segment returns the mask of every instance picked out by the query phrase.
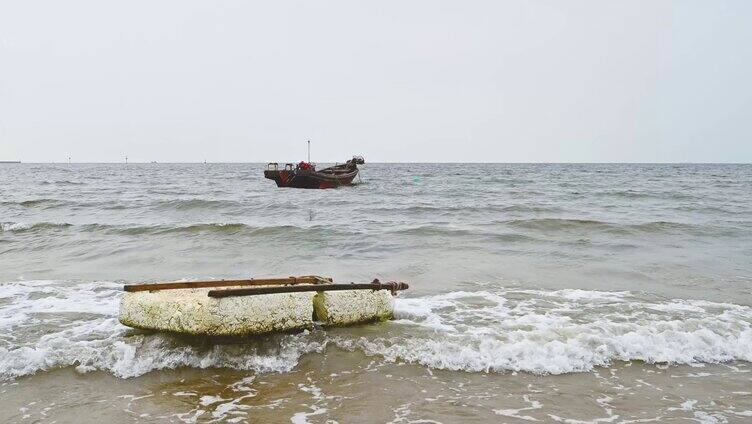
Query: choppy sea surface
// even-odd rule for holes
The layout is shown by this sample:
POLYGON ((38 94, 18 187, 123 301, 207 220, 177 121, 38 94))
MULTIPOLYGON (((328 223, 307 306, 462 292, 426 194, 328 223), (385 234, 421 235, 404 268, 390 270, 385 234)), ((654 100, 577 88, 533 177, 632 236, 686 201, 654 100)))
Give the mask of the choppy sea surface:
POLYGON ((0 164, 0 409, 3 422, 447 422, 742 422, 752 422, 752 165, 524 164, 367 164, 360 185, 332 190, 279 189, 262 175, 263 164, 0 164), (339 282, 398 279, 412 286, 396 300, 394 321, 372 325, 243 339, 209 340, 136 331, 118 324, 117 311, 122 284, 146 281, 303 275, 327 275, 339 282))

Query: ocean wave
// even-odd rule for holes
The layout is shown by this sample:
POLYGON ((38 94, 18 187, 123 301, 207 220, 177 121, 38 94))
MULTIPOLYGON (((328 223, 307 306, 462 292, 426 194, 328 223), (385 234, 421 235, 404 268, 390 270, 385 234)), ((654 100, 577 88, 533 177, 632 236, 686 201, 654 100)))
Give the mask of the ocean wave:
POLYGON ((627 228, 648 233, 659 232, 693 232, 702 233, 704 226, 700 225, 663 221, 655 221, 629 225, 627 228))
POLYGON ((531 219, 525 219, 502 221, 508 225, 518 228, 541 231, 581 230, 596 231, 612 233, 628 234, 675 233, 690 233, 695 234, 716 233, 721 230, 704 225, 662 221, 656 221, 640 223, 618 223, 595 220, 558 218, 535 218, 531 219))
POLYGON ((34 223, 8 222, 2 222, 0 225, 0 231, 15 232, 29 232, 51 230, 69 227, 73 224, 65 223, 42 222, 34 223))
POLYGON ((0 328, 3 334, 19 334, 31 327, 43 325, 48 327, 36 341, 13 336, 7 343, 0 336, 0 380, 7 380, 57 368, 73 366, 79 372, 102 370, 121 378, 135 377, 152 371, 182 367, 203 368, 230 368, 266 372, 285 372, 293 369, 302 355, 323 349, 326 344, 307 332, 248 339, 239 339, 217 343, 204 339, 161 334, 145 334, 123 327, 116 318, 122 285, 110 282, 70 283, 49 281, 19 281, 0 284, 0 300, 11 301, 6 304, 0 303, 0 328))
POLYGON ((395 304, 395 321, 383 326, 379 334, 360 336, 361 332, 342 329, 220 341, 136 331, 120 325, 116 317, 121 285, 111 282, 86 282, 23 281, 0 284, 0 379, 7 380, 61 367, 73 367, 80 372, 102 370, 121 378, 135 377, 152 371, 182 367, 202 368, 229 368, 263 372, 288 372, 294 370, 303 355, 324 352, 329 347, 361 352, 392 362, 405 362, 437 369, 473 372, 527 372, 537 374, 559 374, 590 371, 617 361, 642 361, 647 363, 688 364, 752 361, 752 308, 735 304, 693 300, 646 300, 643 294, 572 289, 555 291, 521 290, 457 291, 422 297, 398 298, 395 304), (46 326, 44 331, 33 330, 41 325, 46 326))
MULTIPOLYGON (((262 237, 289 236, 314 236, 327 231, 323 228, 314 226, 310 227, 302 227, 289 225, 267 226, 260 227, 239 223, 199 223, 188 225, 168 225, 146 226, 121 226, 95 227, 98 229, 106 229, 107 231, 130 235, 151 234, 159 235, 174 234, 196 234, 203 233, 226 234, 239 234, 247 236, 262 237)), ((333 233, 329 229, 328 234, 333 233)))
POLYGON ((229 207, 234 207, 240 205, 240 202, 229 200, 211 200, 196 198, 191 199, 178 199, 156 202, 155 206, 162 209, 186 210, 203 209, 223 209, 229 207))
POLYGON ((675 300, 660 302, 637 301, 629 292, 603 292, 583 290, 545 291, 522 290, 495 292, 455 292, 422 298, 400 299, 396 302, 396 320, 414 335, 408 338, 398 336, 354 339, 340 338, 334 342, 341 347, 383 357, 389 361, 403 361, 441 369, 475 372, 523 371, 538 374, 558 374, 587 371, 619 361, 678 364, 715 363, 739 360, 752 362, 752 307, 703 301, 675 300))
POLYGON ((0 205, 9 206, 18 206, 29 209, 51 210, 60 209, 79 209, 83 208, 100 209, 125 209, 134 208, 133 202, 126 204, 120 203, 116 200, 108 201, 78 201, 47 198, 36 199, 19 201, 8 201, 0 202, 0 205))
POLYGON ((456 238, 463 237, 476 240, 481 239, 493 240, 495 242, 513 243, 518 242, 533 242, 540 241, 535 238, 523 234, 509 233, 501 233, 495 230, 488 231, 484 230, 473 230, 456 228, 452 228, 448 226, 434 225, 423 225, 419 226, 397 229, 389 231, 390 234, 406 236, 423 237, 435 237, 456 238))
POLYGON ((528 204, 492 205, 477 205, 453 205, 449 206, 439 205, 422 205, 363 207, 356 208, 356 210, 363 212, 374 213, 404 215, 422 214, 434 216, 439 215, 465 214, 472 213, 482 213, 489 214, 509 212, 558 212, 562 210, 560 207, 528 204))
POLYGON ((120 378, 136 377, 152 371, 188 367, 200 369, 211 368, 229 368, 259 372, 287 372, 293 369, 302 355, 323 349, 323 344, 308 340, 307 334, 271 336, 261 341, 253 340, 246 343, 222 344, 202 344, 197 341, 192 345, 180 337, 158 334, 130 334, 122 329, 116 318, 92 320, 43 337, 34 345, 8 349, 0 346, 0 379, 12 379, 52 369, 73 366, 79 372, 106 371, 120 378))
MULTIPOLYGON (((512 242, 517 241, 537 241, 537 239, 521 232, 499 232, 499 224, 521 229, 540 231, 587 231, 626 235, 668 234, 717 235, 736 235, 735 230, 705 225, 698 225, 659 221, 634 224, 622 224, 593 220, 550 218, 498 221, 472 228, 460 228, 448 225, 430 224, 400 227, 385 230, 385 234, 426 237, 460 237, 489 238, 500 241, 512 242)), ((80 224, 45 222, 28 223, 8 221, 0 223, 0 231, 34 233, 40 233, 69 227, 77 231, 131 236, 140 235, 200 234, 236 234, 248 236, 265 237, 287 236, 294 237, 330 237, 354 233, 330 226, 318 225, 307 226, 285 225, 255 226, 239 222, 213 222, 186 224, 166 224, 144 225, 124 224, 118 225, 98 223, 80 224)), ((747 222, 739 222, 740 227, 747 222)))
POLYGON ((56 180, 54 181, 48 180, 44 181, 43 181, 39 184, 44 185, 61 185, 65 186, 70 185, 83 185, 87 184, 85 182, 66 180, 56 180))
POLYGON ((91 224, 84 226, 84 231, 90 231, 94 232, 101 231, 111 233, 126 235, 145 235, 150 234, 154 235, 167 234, 189 234, 206 233, 233 234, 253 228, 241 223, 199 223, 188 225, 139 225, 129 226, 127 225, 115 226, 99 224, 91 224))
POLYGON ((465 229, 451 228, 447 226, 433 225, 423 225, 414 227, 402 228, 389 231, 390 234, 414 236, 466 236, 473 235, 473 232, 465 229))
POLYGON ((628 190, 611 190, 596 192, 593 194, 600 196, 614 197, 628 199, 651 199, 674 200, 689 200, 697 198, 690 194, 676 191, 672 192, 666 192, 644 191, 626 189, 628 190))
POLYGON ((40 198, 36 199, 33 199, 17 201, 5 201, 1 202, 2 205, 15 206, 20 206, 26 208, 53 208, 63 206, 69 203, 65 200, 49 198, 40 198))
POLYGON ((615 228, 618 229, 618 225, 606 222, 595 220, 576 219, 556 218, 535 218, 531 219, 520 219, 505 221, 503 222, 514 227, 544 231, 555 230, 588 229, 606 230, 615 228))
POLYGON ((147 225, 121 225, 99 224, 100 223, 75 225, 68 223, 61 223, 41 222, 35 223, 1 222, 0 231, 16 232, 20 233, 41 232, 71 227, 77 231, 86 232, 133 236, 142 235, 174 235, 181 234, 185 235, 210 233, 217 234, 237 234, 260 237, 293 236, 310 237, 337 234, 337 231, 319 226, 304 227, 289 225, 283 225, 259 227, 240 223, 200 223, 183 225, 173 224, 147 225))

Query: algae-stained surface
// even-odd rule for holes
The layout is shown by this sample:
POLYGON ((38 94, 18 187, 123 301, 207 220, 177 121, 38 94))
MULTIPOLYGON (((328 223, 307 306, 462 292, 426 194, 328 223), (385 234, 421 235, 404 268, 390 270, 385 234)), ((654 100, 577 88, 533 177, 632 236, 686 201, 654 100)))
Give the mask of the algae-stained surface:
POLYGON ((312 318, 313 312, 312 299, 314 293, 294 293, 272 294, 260 296, 245 296, 222 298, 213 298, 206 296, 210 288, 202 289, 184 289, 125 293, 121 300, 119 320, 122 324, 136 328, 200 335, 223 336, 261 334, 310 328, 313 324, 312 318))
POLYGON ((313 307, 317 319, 329 326, 340 326, 360 323, 381 320, 387 320, 393 318, 394 300, 389 291, 385 290, 374 291, 370 290, 346 290, 341 291, 318 292, 313 299, 313 307))
POLYGON ((119 320, 123 324, 134 328, 200 335, 221 336, 250 335, 312 328, 314 317, 327 326, 340 326, 392 319, 395 302, 388 291, 356 290, 329 292, 269 294, 257 296, 245 296, 214 298, 207 296, 209 288, 131 292, 125 293, 121 300, 119 320))

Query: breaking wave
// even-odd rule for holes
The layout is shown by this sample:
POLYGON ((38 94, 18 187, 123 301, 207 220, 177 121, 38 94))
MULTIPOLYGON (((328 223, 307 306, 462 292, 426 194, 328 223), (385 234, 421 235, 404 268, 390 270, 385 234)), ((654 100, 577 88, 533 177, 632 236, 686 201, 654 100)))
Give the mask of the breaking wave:
POLYGON ((538 374, 557 374, 589 371, 616 361, 643 361, 647 363, 686 364, 752 361, 752 308, 733 304, 691 300, 646 299, 635 293, 580 290, 544 291, 538 290, 457 291, 431 296, 397 299, 395 321, 384 325, 378 336, 356 336, 362 332, 347 330, 308 332, 219 342, 135 331, 122 326, 116 319, 121 285, 111 282, 86 282, 21 281, 0 284, 0 379, 7 380, 61 367, 74 367, 81 372, 103 370, 122 378, 134 377, 156 370, 184 367, 203 368, 229 368, 266 372, 287 372, 294 369, 304 354, 324 352, 327 347, 357 351, 389 361, 406 362, 439 369, 473 372, 501 372, 520 371, 538 374))
POLYGON ((135 377, 155 370, 172 369, 180 367, 213 368, 223 367, 264 372, 282 372, 293 370, 302 354, 323 350, 324 344, 308 333, 281 335, 219 343, 194 338, 138 332, 121 325, 116 318, 121 285, 110 282, 64 284, 48 281, 30 281, 0 284, 0 356, 0 379, 12 379, 56 368, 73 366, 79 372, 102 370, 122 378, 135 377), (30 327, 37 327, 42 335, 35 339, 26 339, 13 336, 30 327))
POLYGON ((266 341, 266 345, 274 345, 274 350, 261 343, 237 344, 191 345, 177 337, 165 335, 128 335, 114 317, 93 321, 79 327, 70 328, 53 334, 44 336, 34 346, 24 346, 14 349, 0 348, 0 378, 11 379, 51 369, 73 366, 79 372, 102 370, 121 378, 136 377, 152 371, 188 367, 200 369, 211 368, 229 368, 265 372, 287 372, 294 368, 303 354, 322 350, 324 345, 306 340, 305 334, 274 337, 266 341))
POLYGON ((392 337, 350 340, 338 340, 338 345, 350 349, 360 349, 369 354, 382 356, 391 361, 401 360, 441 369, 483 372, 524 371, 539 374, 557 374, 586 371, 618 361, 637 361, 674 364, 715 363, 739 360, 752 361, 752 308, 739 305, 687 300, 643 301, 628 292, 605 292, 581 290, 542 291, 520 290, 493 292, 453 292, 429 297, 398 300, 396 304, 397 323, 407 327, 404 331, 414 333, 413 338, 392 337))
POLYGON ((29 232, 49 230, 59 229, 68 227, 72 224, 64 223, 40 222, 31 224, 16 222, 2 222, 0 225, 0 231, 15 232, 29 232))

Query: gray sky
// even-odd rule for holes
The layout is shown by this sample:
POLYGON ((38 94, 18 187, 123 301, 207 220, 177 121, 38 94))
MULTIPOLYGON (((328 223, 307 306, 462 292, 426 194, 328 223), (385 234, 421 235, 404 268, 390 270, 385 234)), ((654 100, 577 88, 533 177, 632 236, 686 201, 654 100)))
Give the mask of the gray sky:
POLYGON ((608 1, 294 1, 0 1, 0 160, 55 161, 120 161, 126 153, 132 161, 291 161, 305 158, 305 139, 312 139, 314 161, 336 161, 361 153, 368 161, 581 162, 752 162, 752 0, 608 1))

